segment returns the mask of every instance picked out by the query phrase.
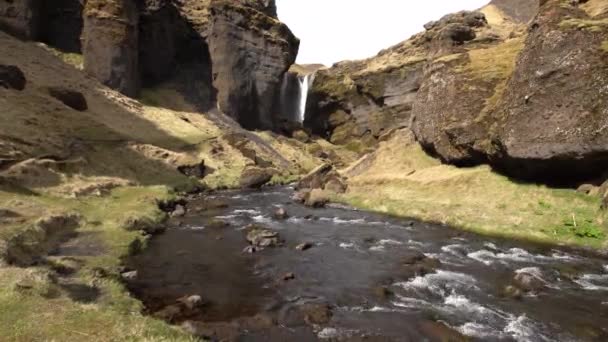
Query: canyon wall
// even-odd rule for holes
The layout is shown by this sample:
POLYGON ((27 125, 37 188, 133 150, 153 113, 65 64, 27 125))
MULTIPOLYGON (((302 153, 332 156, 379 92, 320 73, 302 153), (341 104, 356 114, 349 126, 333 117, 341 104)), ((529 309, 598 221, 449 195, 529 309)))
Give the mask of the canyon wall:
POLYGON ((245 127, 272 129, 279 106, 280 87, 284 74, 294 62, 298 51, 299 41, 286 26, 277 19, 275 0, 241 0, 237 1, 209 0, 188 1, 184 0, 131 0, 86 1, 70 0, 54 1, 52 5, 32 0, 16 0, 0 3, 0 29, 23 39, 41 41, 64 52, 82 53, 85 71, 106 85, 132 97, 137 97, 142 89, 170 82, 201 112, 217 107, 245 127))

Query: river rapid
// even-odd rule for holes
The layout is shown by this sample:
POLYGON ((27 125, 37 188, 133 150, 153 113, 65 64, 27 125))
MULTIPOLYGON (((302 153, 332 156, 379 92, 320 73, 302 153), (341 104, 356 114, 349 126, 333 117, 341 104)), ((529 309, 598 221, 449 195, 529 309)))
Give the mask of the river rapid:
POLYGON ((153 237, 145 251, 128 261, 128 267, 137 271, 137 278, 127 283, 133 293, 145 303, 147 312, 182 326, 195 334, 215 340, 244 341, 455 341, 608 341, 608 260, 584 253, 477 236, 443 226, 338 207, 311 209, 291 201, 291 188, 272 188, 257 192, 220 192, 189 203, 186 217, 173 220, 164 234, 153 237), (252 253, 243 250, 249 245, 245 238, 250 224, 262 226, 279 234, 284 244, 252 253), (182 297, 198 295, 205 301, 201 308, 167 315, 167 309, 182 297), (273 216, 279 206, 285 209, 290 218, 278 219, 273 216), (305 242, 307 250, 295 249, 305 242))

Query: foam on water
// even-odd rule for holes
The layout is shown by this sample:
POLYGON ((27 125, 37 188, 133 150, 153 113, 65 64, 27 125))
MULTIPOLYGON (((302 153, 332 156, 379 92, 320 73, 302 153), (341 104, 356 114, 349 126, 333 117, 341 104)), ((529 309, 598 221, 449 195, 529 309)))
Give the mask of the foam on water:
POLYGON ((340 248, 347 249, 353 249, 355 248, 355 244, 353 243, 340 243, 339 246, 340 248))
POLYGON ((435 273, 431 273, 423 276, 418 276, 409 281, 395 284, 405 289, 428 289, 437 294, 444 294, 446 289, 452 290, 459 289, 478 289, 475 278, 467 274, 449 271, 439 270, 435 273))
POLYGON ((362 224, 366 223, 364 219, 354 219, 348 220, 350 219, 344 219, 336 217, 332 218, 323 217, 318 220, 329 222, 332 222, 336 224, 344 225, 349 224, 362 224))
POLYGON ((477 338, 484 339, 492 337, 498 337, 495 329, 490 326, 482 324, 475 322, 469 322, 455 328, 455 329, 464 335, 477 338))
POLYGON ((271 223, 272 221, 273 220, 269 217, 262 215, 256 215, 258 216, 253 216, 252 218, 255 222, 262 223, 271 223))
MULTIPOLYGON (((533 254, 521 248, 512 248, 504 252, 496 252, 484 249, 473 252, 467 254, 468 257, 489 266, 495 262, 499 262, 506 265, 510 262, 517 262, 540 263, 554 260, 554 257, 550 257, 538 254, 533 254)), ((567 256, 559 256, 563 258, 567 256)))
POLYGON ((517 341, 523 342, 542 341, 550 341, 537 330, 533 321, 528 319, 526 315, 522 315, 520 316, 513 316, 509 321, 505 327, 503 331, 506 334, 517 341))
POLYGON ((235 214, 242 214, 255 215, 259 215, 262 213, 258 210, 252 209, 237 209, 232 212, 235 214))
POLYGON ((600 274, 602 275, 594 274, 584 274, 584 275, 573 281, 581 286, 584 290, 595 291, 608 291, 608 274, 600 274))

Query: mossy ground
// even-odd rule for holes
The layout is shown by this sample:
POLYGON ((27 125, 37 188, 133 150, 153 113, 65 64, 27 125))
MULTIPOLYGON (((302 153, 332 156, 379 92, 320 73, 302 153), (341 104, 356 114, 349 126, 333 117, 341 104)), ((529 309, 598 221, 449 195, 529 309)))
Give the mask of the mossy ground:
POLYGON ((517 183, 492 171, 489 167, 459 168, 442 164, 438 161, 426 155, 418 145, 413 142, 409 133, 401 132, 387 143, 383 143, 375 155, 375 159, 364 172, 350 177, 349 190, 340 200, 364 209, 442 223, 466 230, 488 235, 550 243, 602 248, 606 246, 608 234, 604 224, 604 214, 600 209, 600 199, 566 189, 552 189, 541 185, 517 183))
POLYGON ((13 233, 33 222, 38 212, 59 211, 77 212, 82 216, 81 225, 77 230, 77 235, 93 237, 88 242, 86 254, 72 256, 68 259, 79 265, 69 277, 71 282, 94 289, 99 293, 92 301, 75 300, 60 284, 42 283, 34 287, 39 291, 24 291, 17 285, 34 272, 52 272, 53 266, 62 262, 60 257, 44 257, 49 265, 34 268, 0 267, 0 329, 3 341, 81 341, 85 339, 96 341, 190 341, 195 340, 164 322, 142 316, 142 304, 131 296, 119 280, 117 270, 120 265, 121 259, 133 251, 134 240, 146 241, 139 232, 125 229, 128 221, 134 219, 147 220, 151 222, 159 221, 165 216, 158 208, 155 200, 171 198, 172 194, 165 186, 149 187, 125 187, 116 190, 106 197, 93 197, 82 199, 69 199, 43 195, 35 197, 0 191, 0 202, 3 207, 24 215, 26 220, 12 226, 13 233), (101 268, 108 274, 101 279, 95 272, 101 268))

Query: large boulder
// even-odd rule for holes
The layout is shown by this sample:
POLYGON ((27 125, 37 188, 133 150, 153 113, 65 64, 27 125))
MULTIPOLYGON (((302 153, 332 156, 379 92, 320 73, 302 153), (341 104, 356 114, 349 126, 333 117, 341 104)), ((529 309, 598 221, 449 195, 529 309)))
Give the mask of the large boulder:
POLYGON ((490 154, 492 162, 509 174, 519 177, 537 179, 571 180, 599 175, 608 168, 608 90, 608 47, 608 29, 600 24, 608 19, 608 12, 594 17, 575 5, 566 5, 561 1, 549 0, 544 2, 539 14, 532 24, 522 52, 497 109, 490 118, 490 122, 496 122, 493 139, 497 148, 490 154))
POLYGON ((208 40, 213 72, 214 85, 217 90, 218 107, 225 113, 234 118, 245 128, 273 128, 273 112, 277 109, 282 78, 283 75, 294 62, 298 51, 299 41, 292 33, 287 26, 271 16, 252 8, 230 1, 219 0, 211 2, 211 18, 208 40))
POLYGON ((138 25, 139 13, 135 2, 128 0, 88 0, 84 12, 84 26, 82 36, 83 45, 84 67, 85 71, 109 87, 131 97, 136 96, 139 90, 138 38, 138 25))

